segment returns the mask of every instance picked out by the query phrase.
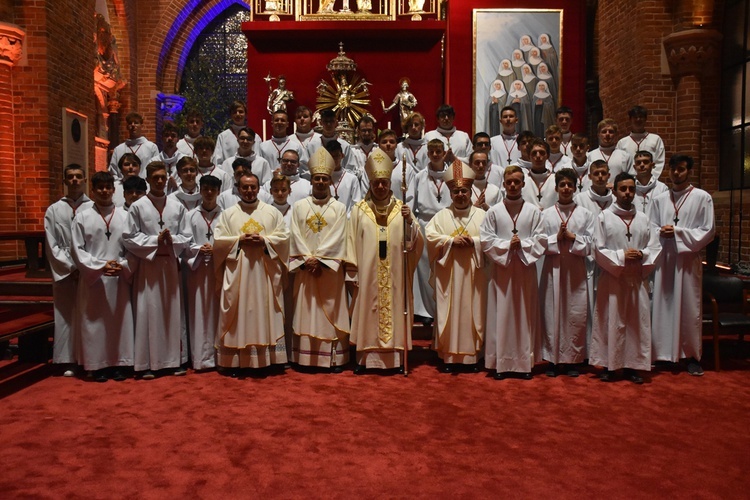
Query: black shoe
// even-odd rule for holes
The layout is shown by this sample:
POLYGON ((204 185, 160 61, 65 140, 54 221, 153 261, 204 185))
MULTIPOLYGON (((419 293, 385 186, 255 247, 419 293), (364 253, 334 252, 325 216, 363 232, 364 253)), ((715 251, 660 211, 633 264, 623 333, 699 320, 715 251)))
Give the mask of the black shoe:
POLYGON ((402 375, 406 373, 405 368, 404 366, 400 366, 397 371, 398 374, 402 375))
POLYGON ((688 362, 687 370, 690 375, 695 376, 703 376, 704 372, 699 362, 695 358, 691 358, 688 362))
POLYGON ((354 369, 354 374, 357 375, 361 375, 365 374, 366 370, 366 369, 365 365, 363 365, 357 364, 354 369))
POLYGON ((507 376, 506 372, 496 372, 493 377, 496 380, 504 380, 507 376))
POLYGON ((102 383, 108 381, 108 378, 106 373, 106 369, 99 369, 94 372, 93 377, 94 381, 102 383))
POLYGON ((114 381, 119 381, 117 382, 125 381, 127 378, 125 374, 118 368, 113 371, 111 377, 114 381))
POLYGON ((449 363, 445 363, 441 366, 440 371, 444 373, 452 373, 456 370, 455 369, 454 365, 449 363))
POLYGON ((548 365, 545 374, 549 377, 553 378, 557 376, 557 374, 556 367, 554 363, 548 363, 548 365))
POLYGON ((344 372, 343 371, 343 367, 339 366, 333 366, 331 370, 332 373, 336 373, 336 374, 344 372))
POLYGON ((518 378, 519 378, 523 380, 532 380, 533 378, 533 376, 531 372, 523 372, 518 374, 518 378))
POLYGON ((479 363, 473 364, 471 369, 474 373, 478 373, 481 371, 481 367, 479 363))
POLYGON ((640 385, 644 383, 644 382, 643 378, 639 375, 638 374, 636 370, 632 369, 628 369, 625 374, 628 379, 635 384, 640 385))
POLYGON ((601 382, 610 382, 614 381, 614 377, 613 372, 612 372, 607 369, 603 369, 605 370, 601 373, 599 377, 601 382))

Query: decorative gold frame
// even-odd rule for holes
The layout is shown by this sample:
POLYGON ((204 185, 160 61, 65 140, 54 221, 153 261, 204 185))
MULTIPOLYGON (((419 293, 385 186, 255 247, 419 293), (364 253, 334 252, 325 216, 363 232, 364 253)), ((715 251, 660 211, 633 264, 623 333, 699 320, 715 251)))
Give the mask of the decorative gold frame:
MULTIPOLYGON (((306 21, 391 21, 396 19, 395 14, 395 4, 396 0, 382 0, 380 3, 380 12, 360 13, 355 10, 348 12, 337 11, 332 13, 318 13, 317 10, 320 4, 321 0, 297 0, 297 20, 306 21)), ((351 4, 356 2, 356 0, 343 0, 344 5, 349 5, 351 10, 351 4)))
MULTIPOLYGON (((556 14, 560 17, 555 23, 558 30, 558 43, 554 46, 558 55, 558 78, 557 101, 559 106, 562 94, 563 82, 563 64, 564 58, 563 49, 564 45, 563 26, 564 9, 474 9, 472 16, 473 28, 472 32, 473 40, 473 78, 472 87, 473 103, 472 126, 474 133, 484 131, 485 127, 478 128, 478 105, 484 106, 486 102, 479 103, 478 98, 484 96, 478 93, 477 82, 479 73, 478 62, 480 58, 487 58, 488 54, 478 54, 478 44, 485 40, 478 40, 477 31, 481 16, 488 16, 483 21, 496 27, 495 36, 504 36, 508 31, 502 25, 509 24, 513 26, 513 31, 510 37, 514 37, 517 43, 518 39, 517 32, 524 33, 534 32, 525 25, 521 24, 521 19, 517 19, 522 14, 556 14), (504 23, 498 20, 500 15, 517 18, 504 23), (491 16, 497 19, 490 20, 491 16)), ((549 23, 544 29, 549 29, 553 23, 549 23)), ((484 88, 489 89, 492 79, 484 88)), ((499 67, 500 61, 496 61, 495 68, 499 67)), ((483 78, 480 83, 486 84, 483 78)), ((549 33, 553 39, 553 34, 549 33)))

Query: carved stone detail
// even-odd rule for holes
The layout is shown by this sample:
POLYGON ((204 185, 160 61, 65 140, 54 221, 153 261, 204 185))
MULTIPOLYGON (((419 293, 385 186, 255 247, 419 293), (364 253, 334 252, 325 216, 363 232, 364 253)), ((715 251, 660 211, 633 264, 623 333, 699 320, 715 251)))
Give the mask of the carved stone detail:
POLYGON ((162 112, 162 116, 167 120, 173 120, 182 110, 186 102, 186 98, 177 94, 169 94, 159 93, 156 97, 159 107, 162 112))
POLYGON ((15 66, 21 59, 23 55, 23 43, 26 32, 18 26, 8 23, 0 22, 0 64, 11 66, 15 66))
POLYGON ((712 29, 690 29, 670 34, 663 39, 664 46, 671 74, 675 79, 687 75, 694 75, 699 76, 710 71, 714 71, 720 59, 722 34, 712 29))

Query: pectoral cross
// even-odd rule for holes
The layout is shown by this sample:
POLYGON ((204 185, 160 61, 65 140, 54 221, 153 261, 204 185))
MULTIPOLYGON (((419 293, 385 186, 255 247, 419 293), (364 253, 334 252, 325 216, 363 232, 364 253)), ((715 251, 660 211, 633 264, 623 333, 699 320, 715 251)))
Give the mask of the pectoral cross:
POLYGON ((508 164, 510 164, 511 160, 511 158, 509 155, 507 159, 508 164))
POLYGON ((159 222, 158 220, 158 224, 160 228, 161 229, 162 229, 164 225, 164 223, 163 219, 160 218, 159 222))
POLYGON ((538 201, 541 202, 543 195, 542 196, 541 191, 537 196, 538 201))
POLYGON ((335 196, 336 201, 337 200, 339 200, 339 196, 337 193, 335 196))
POLYGON ((676 215, 673 220, 675 224, 677 224, 679 220, 679 219, 676 215))
POLYGON ((518 232, 518 231, 515 227, 512 231, 512 234, 516 235, 518 232))
POLYGON ((626 236, 629 242, 631 239, 632 235, 629 230, 626 234, 626 236))
POLYGON ((645 196, 642 203, 644 213, 646 211, 647 199, 645 196))
POLYGON ((213 234, 211 230, 210 230, 205 234, 206 238, 210 240, 213 234))
POLYGON ((437 196, 437 200, 440 204, 441 201, 441 197, 442 198, 440 193, 438 193, 437 196))
POLYGON ((105 235, 108 241, 110 239, 111 233, 108 229, 105 233, 105 235))
POLYGON ((578 190, 581 191, 582 191, 583 186, 582 183, 579 182, 578 186, 578 190))

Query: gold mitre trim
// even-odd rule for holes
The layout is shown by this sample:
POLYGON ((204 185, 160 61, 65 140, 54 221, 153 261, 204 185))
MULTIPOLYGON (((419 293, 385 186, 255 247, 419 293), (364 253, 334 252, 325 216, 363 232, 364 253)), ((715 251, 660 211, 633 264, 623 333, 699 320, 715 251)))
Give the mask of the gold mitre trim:
POLYGON ((476 174, 468 165, 457 159, 456 158, 446 170, 443 176, 443 180, 450 188, 466 186, 472 185, 476 174))
POLYGON ((376 179, 390 179, 394 166, 391 160, 381 149, 376 147, 373 150, 366 161, 365 168, 366 173, 370 182, 376 179))
POLYGON ((312 156, 309 161, 308 164, 309 171, 311 176, 318 174, 324 174, 330 177, 335 169, 335 161, 331 155, 324 147, 320 147, 312 156))

